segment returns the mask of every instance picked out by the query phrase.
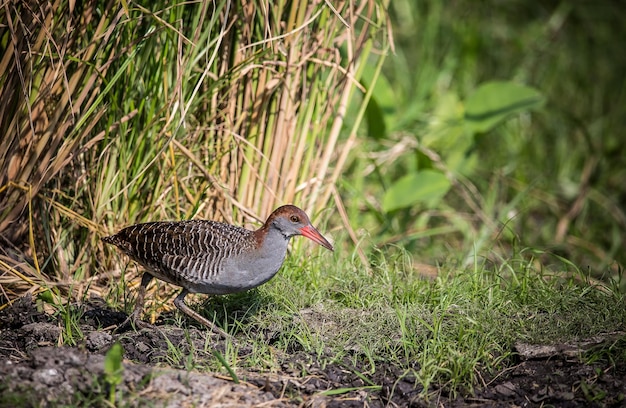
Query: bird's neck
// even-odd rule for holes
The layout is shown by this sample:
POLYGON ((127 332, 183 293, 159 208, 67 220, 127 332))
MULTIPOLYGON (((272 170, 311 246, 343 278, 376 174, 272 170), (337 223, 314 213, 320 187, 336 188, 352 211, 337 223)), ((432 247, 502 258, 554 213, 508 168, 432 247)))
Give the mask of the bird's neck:
POLYGON ((286 237, 280 230, 270 227, 264 227, 257 231, 258 235, 257 239, 258 245, 258 251, 260 255, 265 256, 278 255, 281 259, 281 263, 286 253, 290 237, 286 237))

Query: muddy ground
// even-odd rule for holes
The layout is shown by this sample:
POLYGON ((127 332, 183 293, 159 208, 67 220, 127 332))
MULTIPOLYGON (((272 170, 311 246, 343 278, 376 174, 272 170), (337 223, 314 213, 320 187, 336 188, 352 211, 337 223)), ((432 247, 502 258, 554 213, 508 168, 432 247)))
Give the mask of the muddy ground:
MULTIPOLYGON (((191 326, 187 332, 176 326, 158 323, 156 329, 129 330, 121 333, 96 328, 114 326, 124 321, 126 315, 109 309, 102 302, 84 305, 80 326, 84 336, 75 347, 57 347, 63 322, 38 310, 30 299, 23 299, 0 311, 0 407, 27 406, 108 406, 110 383, 104 373, 104 355, 117 340, 124 348, 124 377, 116 388, 117 406, 295 407, 481 407, 485 406, 502 407, 596 407, 626 406, 626 362, 600 358, 593 363, 583 365, 577 356, 579 352, 570 345, 554 345, 547 349, 520 350, 520 359, 516 364, 497 374, 479 373, 480 382, 471 393, 450 397, 445 389, 431 388, 426 399, 421 385, 404 369, 382 361, 376 363, 376 373, 367 375, 371 384, 366 383, 356 374, 368 372, 370 366, 354 367, 348 362, 321 365, 316 356, 295 350, 291 354, 277 356, 281 370, 274 373, 248 371, 236 373, 241 381, 237 384, 231 377, 184 369, 180 366, 173 366, 167 356, 170 345, 186 351, 194 350, 194 358, 202 360, 198 350, 205 350, 207 330, 191 326)), ((216 349, 224 353, 224 343, 214 339, 216 349)), ((252 351, 243 346, 240 351, 241 357, 252 351)), ((617 342, 624 342, 624 336, 619 334, 617 342)), ((203 357, 212 360, 214 355, 209 354, 203 357)))

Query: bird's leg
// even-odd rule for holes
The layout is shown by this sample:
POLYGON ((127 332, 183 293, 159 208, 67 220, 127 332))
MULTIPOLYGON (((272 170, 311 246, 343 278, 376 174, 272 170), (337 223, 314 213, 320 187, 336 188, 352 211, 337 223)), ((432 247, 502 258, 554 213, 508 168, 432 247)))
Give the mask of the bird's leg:
POLYGON ((141 328, 150 327, 148 323, 144 322, 140 319, 143 308, 145 301, 145 295, 147 290, 147 286, 154 277, 150 274, 145 272, 142 277, 142 278, 134 308, 130 315, 128 317, 115 331, 127 326, 127 325, 131 324, 135 327, 141 328))
POLYGON ((213 323, 196 312, 187 306, 184 301, 185 296, 189 293, 187 289, 183 289, 174 301, 175 306, 184 313, 191 317, 202 324, 206 326, 216 333, 220 335, 223 339, 232 339, 232 337, 228 334, 219 328, 213 323))
POLYGON ((147 272, 143 274, 137 297, 133 311, 129 317, 132 319, 133 323, 141 322, 140 318, 142 313, 145 301, 145 295, 147 291, 147 287, 153 278, 153 276, 147 272))

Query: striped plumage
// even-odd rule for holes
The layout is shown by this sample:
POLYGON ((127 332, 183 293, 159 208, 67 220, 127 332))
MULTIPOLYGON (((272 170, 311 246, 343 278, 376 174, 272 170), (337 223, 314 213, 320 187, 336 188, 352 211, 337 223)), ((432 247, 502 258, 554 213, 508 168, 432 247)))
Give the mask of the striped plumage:
POLYGON ((155 222, 133 225, 122 230, 113 236, 104 238, 104 241, 115 245, 131 258, 151 271, 152 275, 164 281, 184 287, 202 285, 208 286, 205 291, 199 290, 192 291, 213 294, 230 293, 216 290, 205 284, 213 281, 224 268, 224 263, 226 259, 255 251, 257 244, 253 231, 217 222, 200 220, 173 222, 155 222))
POLYGON ((154 277, 184 288, 174 303, 184 312, 225 335, 210 323, 184 304, 184 298, 188 292, 219 295, 244 291, 265 283, 275 275, 284 261, 289 240, 292 236, 303 235, 332 251, 332 246, 311 224, 307 215, 301 209, 288 204, 275 210, 260 229, 253 231, 223 223, 204 220, 147 223, 130 226, 111 236, 102 238, 104 242, 115 245, 132 259, 144 266, 147 270, 143 277, 135 309, 129 318, 137 322, 142 309, 146 286, 154 277))

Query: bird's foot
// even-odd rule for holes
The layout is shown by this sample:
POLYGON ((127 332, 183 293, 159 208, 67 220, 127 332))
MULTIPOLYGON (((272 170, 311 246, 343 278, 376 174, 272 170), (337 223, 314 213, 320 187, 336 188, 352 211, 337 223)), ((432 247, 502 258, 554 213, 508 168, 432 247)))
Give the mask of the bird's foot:
POLYGON ((235 343, 235 338, 218 327, 212 322, 207 319, 187 306, 183 301, 184 293, 182 293, 174 301, 176 307, 181 311, 198 322, 210 329, 214 333, 218 335, 225 340, 229 340, 235 343))

